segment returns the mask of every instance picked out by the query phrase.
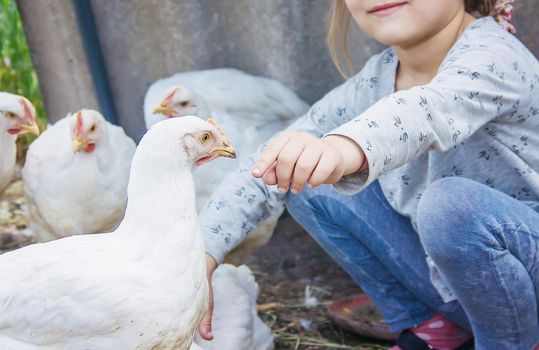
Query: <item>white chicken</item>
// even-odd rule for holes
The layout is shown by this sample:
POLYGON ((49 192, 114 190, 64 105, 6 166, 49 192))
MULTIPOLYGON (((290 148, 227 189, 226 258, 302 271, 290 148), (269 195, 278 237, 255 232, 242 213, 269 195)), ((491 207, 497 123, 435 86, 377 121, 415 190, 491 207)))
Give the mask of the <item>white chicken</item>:
POLYGON ((237 267, 227 264, 222 264, 214 272, 212 282, 214 297, 214 308, 212 318, 212 332, 215 338, 211 341, 206 341, 197 336, 194 345, 191 349, 216 350, 271 350, 274 346, 274 338, 269 327, 258 317, 256 302, 259 292, 259 288, 250 269, 244 265, 237 267))
POLYGON ((92 110, 82 110, 74 114, 69 115, 44 131, 41 136, 30 145, 23 170, 24 192, 29 207, 30 229, 37 239, 41 242, 83 233, 107 232, 115 229, 123 217, 127 200, 126 191, 130 165, 135 149, 135 142, 124 133, 123 129, 107 122, 99 112, 92 110))
POLYGON ((0 92, 0 191, 1 194, 11 182, 15 172, 16 166, 16 141, 17 135, 28 133, 39 134, 39 129, 36 122, 36 115, 34 106, 24 97, 5 92, 0 92))
POLYGON ((234 149, 218 128, 196 117, 191 116, 163 121, 148 131, 139 144, 133 159, 128 187, 128 203, 125 215, 119 227, 111 233, 73 236, 46 243, 32 245, 0 256, 0 349, 34 350, 167 349, 182 350, 189 349, 195 332, 207 307, 208 289, 205 267, 204 247, 195 206, 195 195, 192 171, 198 166, 219 156, 235 157, 234 149))
POLYGON ((237 69, 225 68, 213 69, 178 73, 170 77, 156 81, 149 88, 145 97, 144 110, 146 124, 148 128, 161 118, 153 112, 155 107, 160 104, 166 92, 174 85, 180 85, 183 89, 175 95, 179 103, 176 107, 181 115, 187 115, 196 111, 201 118, 207 118, 215 113, 228 113, 244 126, 263 126, 270 122, 281 121, 285 126, 299 116, 306 112, 309 106, 292 91, 277 80, 248 74, 237 69))
MULTIPOLYGON (((214 190, 218 187, 225 174, 235 168, 244 158, 251 155, 266 141, 276 133, 285 128, 296 118, 306 112, 309 106, 293 92, 278 81, 262 77, 253 76, 235 69, 214 69, 209 70, 180 73, 168 78, 160 80, 151 85, 146 95, 144 105, 146 126, 150 128, 153 123, 168 117, 180 117, 187 114, 195 113, 203 118, 214 118, 238 149, 239 159, 235 162, 216 161, 198 173, 195 180, 197 185, 197 207, 200 212, 205 206, 214 190)), ((227 256, 227 260, 236 263, 241 261, 242 257, 266 244, 271 237, 279 215, 275 215, 262 222, 248 235, 244 241, 227 256)))

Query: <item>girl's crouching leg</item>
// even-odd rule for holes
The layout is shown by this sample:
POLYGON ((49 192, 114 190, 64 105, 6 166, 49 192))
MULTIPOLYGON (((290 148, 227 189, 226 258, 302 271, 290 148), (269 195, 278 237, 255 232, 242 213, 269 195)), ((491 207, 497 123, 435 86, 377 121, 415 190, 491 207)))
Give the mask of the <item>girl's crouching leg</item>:
POLYGON ((498 191, 468 179, 454 177, 442 179, 431 184, 422 196, 418 209, 418 229, 421 241, 427 253, 433 260, 442 277, 453 291, 469 317, 476 340, 476 349, 531 349, 539 339, 538 301, 539 271, 534 263, 539 257, 539 214, 522 203, 498 191))

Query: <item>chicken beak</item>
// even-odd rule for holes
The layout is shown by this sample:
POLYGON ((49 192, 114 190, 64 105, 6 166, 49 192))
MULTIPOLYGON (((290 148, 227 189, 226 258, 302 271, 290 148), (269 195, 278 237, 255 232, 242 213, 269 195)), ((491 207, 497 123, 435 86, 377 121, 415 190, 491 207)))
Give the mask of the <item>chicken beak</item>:
POLYGON ((21 131, 21 134, 26 133, 30 133, 36 135, 36 136, 40 134, 40 130, 38 126, 36 121, 32 121, 32 122, 27 124, 23 124, 18 127, 21 131))
POLYGON ((221 146, 213 148, 210 152, 210 155, 212 155, 212 157, 219 157, 219 156, 223 157, 232 158, 236 158, 236 151, 233 145, 227 140, 225 140, 221 146))
POLYGON ((208 123, 216 128, 222 138, 221 146, 216 147, 211 150, 210 153, 212 156, 216 157, 220 156, 230 158, 236 158, 236 151, 233 145, 229 141, 226 137, 222 129, 213 118, 207 120, 208 123))
POLYGON ((88 140, 77 137, 73 140, 73 144, 72 144, 74 153, 75 152, 78 152, 83 149, 85 149, 88 145, 88 140))
POLYGON ((153 113, 156 114, 162 114, 168 117, 172 116, 175 112, 172 108, 165 105, 160 105, 155 108, 154 107, 153 113))

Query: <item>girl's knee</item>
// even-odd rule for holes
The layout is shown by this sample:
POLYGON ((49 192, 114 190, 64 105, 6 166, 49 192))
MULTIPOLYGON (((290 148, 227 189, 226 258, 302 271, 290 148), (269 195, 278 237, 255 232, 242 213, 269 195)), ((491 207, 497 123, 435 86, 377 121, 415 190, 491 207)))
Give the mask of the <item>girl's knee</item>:
POLYGON ((418 205, 417 214, 418 226, 426 226, 444 224, 451 227, 466 220, 476 209, 475 204, 476 194, 484 186, 472 180, 458 177, 451 177, 438 180, 430 184, 422 195, 418 205))
POLYGON ((491 224, 493 206, 496 201, 500 199, 496 191, 484 185, 469 179, 457 177, 451 177, 436 181, 429 185, 422 197, 418 206, 417 219, 417 228, 420 238, 425 250, 437 264, 451 264, 458 260, 470 260, 475 254, 475 250, 493 243, 492 233, 487 228, 491 224))
POLYGON ((455 258, 454 253, 459 250, 459 245, 463 242, 471 239, 469 231, 473 231, 474 219, 474 211, 479 210, 473 203, 474 194, 477 190, 476 187, 481 185, 471 180, 457 177, 450 177, 441 179, 430 184, 422 196, 418 206, 417 217, 417 226, 421 241, 427 253, 436 260, 450 258, 455 258), (461 235, 467 235, 466 239, 461 235))
POLYGON ((471 194, 476 186, 482 186, 474 181, 469 179, 458 177, 449 177, 437 180, 430 184, 421 196, 418 207, 418 216, 424 212, 444 214, 447 209, 453 208, 457 208, 469 199, 471 194))

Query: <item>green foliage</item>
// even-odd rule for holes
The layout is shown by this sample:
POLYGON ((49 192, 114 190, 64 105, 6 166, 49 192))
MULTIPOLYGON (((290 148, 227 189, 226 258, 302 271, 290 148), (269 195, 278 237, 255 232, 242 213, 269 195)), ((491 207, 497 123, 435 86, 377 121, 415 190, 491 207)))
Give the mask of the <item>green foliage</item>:
MULTIPOLYGON (((0 0, 0 91, 9 92, 25 96, 34 104, 38 118, 38 123, 43 130, 46 125, 46 117, 38 82, 38 78, 34 69, 22 24, 16 4, 16 0, 0 0)), ((19 141, 20 146, 19 149, 23 153, 28 144, 35 138, 33 135, 24 135, 19 141)))
POLYGON ((0 0, 0 90, 15 93, 27 97, 35 106, 39 117, 45 119, 45 114, 38 83, 37 76, 34 69, 26 39, 16 4, 15 0, 0 0))
POLYGON ((0 90, 22 95, 29 99, 33 103, 36 108, 38 116, 45 119, 45 112, 41 98, 38 81, 28 46, 15 0, 0 0, 0 90))

